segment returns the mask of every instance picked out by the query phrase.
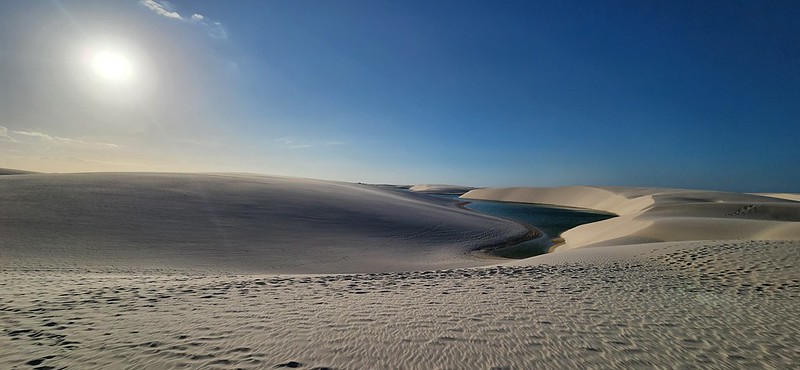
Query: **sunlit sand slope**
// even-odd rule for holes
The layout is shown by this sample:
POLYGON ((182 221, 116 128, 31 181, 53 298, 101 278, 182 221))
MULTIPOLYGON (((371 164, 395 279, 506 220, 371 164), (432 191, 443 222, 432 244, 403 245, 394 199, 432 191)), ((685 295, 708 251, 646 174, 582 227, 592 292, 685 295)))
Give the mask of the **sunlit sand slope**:
POLYGON ((798 202, 800 202, 800 194, 796 193, 755 193, 755 195, 759 195, 776 198, 790 200, 798 202))
POLYGON ((50 268, 93 267, 101 270, 154 268, 257 273, 268 272, 363 272, 474 266, 487 263, 469 256, 466 252, 474 248, 498 243, 527 232, 522 225, 460 209, 449 202, 433 200, 427 196, 372 186, 316 180, 249 175, 100 173, 96 174, 43 174, 0 177, 0 266, 50 268))
POLYGON ((409 190, 416 192, 428 193, 451 194, 462 194, 476 188, 471 187, 456 185, 434 184, 418 184, 412 186, 409 190))

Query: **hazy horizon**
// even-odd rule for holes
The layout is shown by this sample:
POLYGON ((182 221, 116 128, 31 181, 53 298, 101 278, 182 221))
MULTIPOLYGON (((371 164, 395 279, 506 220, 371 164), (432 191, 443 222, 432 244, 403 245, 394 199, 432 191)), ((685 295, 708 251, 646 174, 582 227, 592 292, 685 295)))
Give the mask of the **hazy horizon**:
POLYGON ((800 24, 800 5, 793 3, 671 1, 667 2, 449 2, 171 1, 53 1, 6 1, 0 4, 0 167, 47 172, 144 171, 171 172, 245 172, 371 183, 443 183, 483 186, 625 185, 773 192, 800 192, 800 147, 794 141, 800 134, 800 24))

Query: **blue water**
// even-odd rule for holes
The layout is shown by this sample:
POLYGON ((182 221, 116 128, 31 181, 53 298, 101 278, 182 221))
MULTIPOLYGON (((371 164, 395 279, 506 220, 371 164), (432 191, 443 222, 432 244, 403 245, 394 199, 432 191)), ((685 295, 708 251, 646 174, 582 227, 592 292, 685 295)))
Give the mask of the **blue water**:
POLYGON ((600 221, 614 217, 616 215, 595 211, 534 204, 490 201, 463 199, 459 199, 459 195, 445 194, 429 194, 436 197, 450 199, 456 199, 470 202, 465 208, 475 211, 531 225, 545 234, 545 237, 521 243, 515 246, 497 250, 495 254, 511 258, 523 258, 545 253, 553 244, 550 240, 557 237, 562 233, 567 230, 583 224, 600 221))

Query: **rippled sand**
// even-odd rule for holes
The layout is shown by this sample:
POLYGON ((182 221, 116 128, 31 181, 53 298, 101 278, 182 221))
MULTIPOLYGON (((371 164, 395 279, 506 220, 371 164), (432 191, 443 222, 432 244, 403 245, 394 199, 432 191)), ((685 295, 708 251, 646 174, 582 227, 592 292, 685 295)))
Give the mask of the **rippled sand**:
POLYGON ((800 362, 800 267, 800 241, 737 241, 652 244, 598 253, 598 249, 568 251, 523 262, 529 265, 398 273, 315 276, 194 276, 166 271, 113 271, 5 269, 0 274, 0 320, 2 324, 0 368, 260 368, 285 367, 350 369, 371 368, 633 368, 795 368, 800 362))

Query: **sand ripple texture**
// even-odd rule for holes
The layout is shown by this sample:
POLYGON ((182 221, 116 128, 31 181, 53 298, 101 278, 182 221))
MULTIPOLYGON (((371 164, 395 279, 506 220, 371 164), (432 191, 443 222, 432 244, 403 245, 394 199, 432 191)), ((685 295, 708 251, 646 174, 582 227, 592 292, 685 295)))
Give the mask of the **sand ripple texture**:
POLYGON ((318 276, 194 276, 142 270, 135 273, 21 269, 3 269, 0 278, 0 369, 208 368, 397 369, 532 368, 797 368, 800 363, 800 269, 800 243, 796 241, 736 241, 732 242, 688 242, 639 248, 632 257, 606 259, 574 258, 574 262, 416 272, 318 276))

